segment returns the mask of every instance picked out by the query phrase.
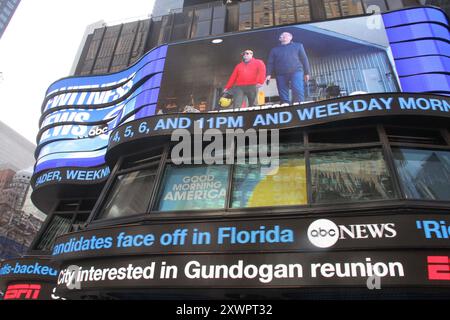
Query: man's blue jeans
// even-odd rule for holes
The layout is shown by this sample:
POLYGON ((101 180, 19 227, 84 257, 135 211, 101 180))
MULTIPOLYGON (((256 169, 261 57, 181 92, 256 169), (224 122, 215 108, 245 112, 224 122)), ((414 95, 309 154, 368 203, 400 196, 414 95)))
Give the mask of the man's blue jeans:
POLYGON ((292 96, 293 100, 292 103, 304 101, 304 73, 301 71, 297 71, 297 72, 286 74, 276 76, 278 92, 280 97, 281 103, 291 103, 289 96, 289 88, 293 89, 292 90, 292 96))

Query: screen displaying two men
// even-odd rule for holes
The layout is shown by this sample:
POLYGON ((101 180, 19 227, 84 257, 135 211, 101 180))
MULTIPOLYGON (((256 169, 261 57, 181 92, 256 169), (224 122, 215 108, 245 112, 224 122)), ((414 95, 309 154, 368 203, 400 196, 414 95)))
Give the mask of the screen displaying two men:
POLYGON ((290 104, 317 101, 355 94, 400 91, 388 39, 381 18, 375 26, 373 22, 374 17, 359 17, 349 19, 288 26, 223 36, 213 39, 196 40, 169 45, 156 112, 162 114, 177 112, 198 112, 217 111, 231 108, 236 109, 267 104, 290 104))

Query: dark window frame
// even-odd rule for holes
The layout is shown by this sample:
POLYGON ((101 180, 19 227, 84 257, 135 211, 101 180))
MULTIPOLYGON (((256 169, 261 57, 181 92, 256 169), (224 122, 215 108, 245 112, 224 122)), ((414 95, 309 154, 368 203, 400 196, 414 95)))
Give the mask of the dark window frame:
POLYGON ((75 222, 79 216, 86 216, 84 223, 85 225, 89 222, 89 218, 92 212, 92 208, 85 209, 81 209, 83 202, 92 201, 97 200, 93 198, 89 198, 83 199, 76 198, 74 199, 64 199, 57 202, 53 207, 50 214, 48 214, 45 220, 30 246, 29 254, 37 253, 51 255, 51 250, 46 250, 38 249, 38 245, 41 243, 43 235, 48 229, 55 216, 71 216, 71 226, 68 232, 69 233, 74 231, 75 222), (69 202, 76 203, 76 206, 71 210, 57 210, 62 205, 69 202))
POLYGON ((401 190, 401 196, 403 200, 410 201, 426 202, 441 203, 449 203, 450 201, 442 200, 420 198, 410 198, 407 194, 399 171, 399 167, 395 164, 395 160, 394 153, 392 149, 399 149, 416 150, 439 151, 450 152, 450 145, 448 146, 429 145, 427 146, 419 144, 395 144, 391 146, 391 151, 392 161, 394 162, 393 166, 395 171, 394 174, 397 179, 398 179, 401 190))
POLYGON ((167 146, 162 147, 154 147, 142 152, 143 151, 136 152, 120 157, 113 169, 88 219, 88 223, 102 221, 111 221, 120 220, 128 218, 133 218, 148 213, 150 208, 154 207, 155 196, 156 198, 155 191, 159 186, 161 182, 162 174, 161 170, 164 166, 167 154, 167 146), (155 182, 152 188, 152 191, 147 204, 145 213, 139 213, 123 217, 109 218, 101 218, 100 216, 107 200, 110 192, 114 186, 119 176, 129 173, 142 170, 148 169, 151 168, 155 168, 155 182), (154 152, 157 151, 163 151, 159 154, 156 154, 149 157, 150 162, 145 162, 141 165, 139 165, 123 168, 123 166, 127 164, 127 161, 150 152, 154 152))

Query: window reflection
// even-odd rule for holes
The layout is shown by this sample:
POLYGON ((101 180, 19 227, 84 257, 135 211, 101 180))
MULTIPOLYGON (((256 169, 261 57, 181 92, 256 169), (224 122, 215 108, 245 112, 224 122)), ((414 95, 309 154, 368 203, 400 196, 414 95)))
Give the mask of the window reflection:
POLYGON ((395 10, 402 9, 404 7, 403 0, 388 0, 389 9, 391 10, 395 10))
POLYGON ((152 189, 153 189, 155 170, 143 170, 129 173, 118 176, 103 209, 100 218, 113 218, 133 215, 146 212, 152 189))
POLYGON ((275 13, 275 25, 278 25, 294 23, 296 22, 294 0, 276 0, 274 1, 275 7, 274 5, 275 13))
POLYGON ((377 142, 379 141, 378 132, 377 134, 376 128, 358 128, 334 130, 330 131, 325 131, 311 132, 309 135, 309 146, 312 147, 343 146, 351 144, 355 144, 377 142))
POLYGON ((273 26, 273 9, 272 0, 255 0, 254 3, 254 21, 253 28, 257 28, 273 26))
POLYGON ((387 8, 385 0, 363 0, 364 6, 366 10, 371 6, 375 6, 379 7, 381 12, 383 12, 387 11, 387 8))
POLYGON ((59 236, 67 233, 70 231, 72 224, 72 220, 73 216, 71 215, 64 216, 60 215, 55 215, 50 222, 41 237, 36 249, 46 251, 52 249, 55 239, 59 236))
POLYGON ((250 1, 248 2, 243 2, 239 4, 239 30, 248 30, 252 29, 252 2, 250 1))
POLYGON ((193 16, 193 10, 190 10, 179 13, 174 13, 173 28, 171 37, 171 41, 182 40, 188 39, 189 38, 190 30, 191 25, 193 16))
POLYGON ((361 0, 324 0, 324 5, 326 14, 326 18, 335 18, 343 16, 364 14, 363 6, 361 0))
POLYGON ((340 9, 339 6, 339 1, 337 0, 324 0, 324 4, 327 18, 333 18, 340 17, 341 15, 340 9))
POLYGON ((221 34, 225 32, 225 25, 226 11, 226 7, 220 6, 216 6, 215 8, 214 6, 213 17, 211 34, 214 35, 221 34))
POLYGON ((309 3, 309 0, 296 0, 296 12, 297 22, 299 22, 310 21, 311 19, 309 3))
POLYGON ((363 14, 364 12, 361 1, 359 0, 340 0, 341 9, 342 13, 343 16, 354 15, 363 14))
POLYGON ((315 203, 339 202, 369 200, 384 199, 394 198, 393 184, 390 177, 381 151, 376 149, 367 149, 365 150, 355 150, 339 151, 316 153, 311 154, 312 198, 315 203))
POLYGON ((201 9, 196 9, 194 15, 194 19, 191 37, 193 38, 196 37, 206 36, 210 34, 212 8, 205 8, 201 9))
POLYGON ((450 201, 450 152, 445 151, 429 150, 407 149, 393 149, 394 153, 395 163, 407 198, 412 199, 446 200, 450 201))

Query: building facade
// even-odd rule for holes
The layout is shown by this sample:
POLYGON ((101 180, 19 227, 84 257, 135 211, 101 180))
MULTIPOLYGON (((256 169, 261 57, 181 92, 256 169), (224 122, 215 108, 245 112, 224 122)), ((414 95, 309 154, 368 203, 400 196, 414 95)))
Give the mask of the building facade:
POLYGON ((2 190, 6 188, 11 182, 15 174, 15 171, 9 168, 3 167, 0 171, 0 190, 2 190))
MULTIPOLYGON (((283 1, 242 1, 198 3, 185 1, 183 11, 148 20, 147 40, 128 42, 127 50, 116 51, 127 24, 96 29, 86 49, 89 65, 81 58, 79 66, 86 73, 56 81, 48 89, 43 106, 32 185, 32 200, 48 217, 25 258, 5 261, 0 267, 0 282, 8 299, 27 298, 16 294, 12 284, 30 284, 42 287, 42 298, 49 298, 53 289, 57 296, 72 299, 96 298, 103 299, 202 299, 273 298, 278 299, 375 298, 441 298, 450 296, 450 279, 445 271, 449 262, 450 156, 450 97, 448 16, 438 7, 419 6, 413 1, 283 1), (234 71, 249 66, 243 55, 254 55, 260 62, 255 80, 233 80, 234 71), (294 47, 299 60, 294 73, 278 60, 277 52, 294 47), (145 52, 131 63, 130 49, 145 42, 145 52), (367 283, 371 277, 381 278, 383 291, 370 290, 367 283), (236 103, 240 87, 257 93, 236 103), (231 82, 232 105, 223 105, 224 93, 231 82), (22 274, 20 266, 32 269, 39 264, 41 273, 22 274), (366 14, 372 4, 381 8, 378 15, 366 14), (289 80, 291 86, 283 85, 287 73, 299 76, 289 80), (290 35, 294 43, 279 44, 290 35)), ((129 40, 143 21, 134 23, 129 40)))
POLYGON ((31 202, 29 198, 31 191, 30 183, 32 175, 32 171, 28 170, 23 170, 16 172, 10 169, 2 170, 3 181, 7 182, 1 190, 0 197, 0 235, 2 238, 0 253, 0 259, 20 257, 26 253, 42 224, 45 219, 45 215, 39 211, 31 202), (25 207, 25 205, 28 196, 28 203, 25 207))
POLYGON ((152 10, 152 16, 153 16, 157 17, 169 14, 172 10, 183 8, 183 0, 174 0, 164 1, 156 0, 154 4, 154 6, 152 10))
POLYGON ((3 0, 1 1, 0 2, 0 38, 1 38, 14 13, 20 2, 20 0, 3 0))
MULTIPOLYGON (((0 123, 0 236, 1 238, 0 259, 19 257, 25 254, 29 248, 32 241, 46 216, 40 216, 38 220, 34 215, 30 215, 23 207, 25 203, 26 196, 32 189, 30 185, 33 169, 34 155, 35 145, 1 122, 0 123)), ((31 208, 38 209, 31 204, 27 208, 31 208)))
POLYGON ((89 37, 84 46, 83 54, 80 58, 74 75, 99 74, 121 70, 132 64, 146 52, 157 46, 165 43, 242 31, 289 24, 323 20, 358 15, 375 12, 383 12, 426 4, 438 6, 448 14, 450 13, 450 6, 447 1, 433 0, 429 1, 407 0, 313 0, 272 0, 224 1, 210 1, 206 0, 192 1, 181 1, 156 1, 151 19, 119 25, 107 26, 95 30, 89 37))
POLYGON ((29 141, 12 129, 2 122, 0 122, 0 167, 4 167, 12 169, 16 171, 31 167, 34 162, 34 158, 33 153, 35 149, 35 145, 29 141))

